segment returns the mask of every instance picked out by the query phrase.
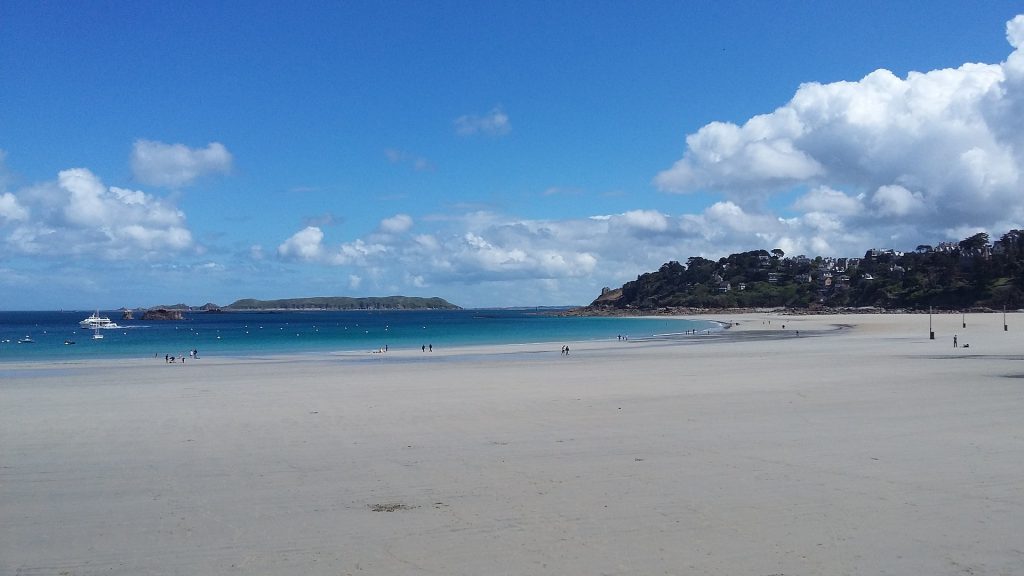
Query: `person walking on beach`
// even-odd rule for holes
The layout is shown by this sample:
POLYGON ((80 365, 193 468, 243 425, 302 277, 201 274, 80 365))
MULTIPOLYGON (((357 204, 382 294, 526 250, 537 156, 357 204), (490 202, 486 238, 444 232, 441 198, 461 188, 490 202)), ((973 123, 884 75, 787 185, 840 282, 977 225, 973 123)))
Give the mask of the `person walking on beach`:
POLYGON ((954 335, 953 340, 953 344, 954 348, 957 348, 958 346, 958 342, 957 335, 954 335))

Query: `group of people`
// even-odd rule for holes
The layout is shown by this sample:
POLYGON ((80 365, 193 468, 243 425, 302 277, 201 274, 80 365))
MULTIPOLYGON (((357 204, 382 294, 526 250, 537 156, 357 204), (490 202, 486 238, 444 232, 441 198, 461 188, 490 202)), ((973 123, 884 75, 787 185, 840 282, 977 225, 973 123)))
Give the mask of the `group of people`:
POLYGON ((561 354, 564 356, 568 356, 570 352, 568 344, 561 347, 561 354))
MULTIPOLYGON (((185 356, 184 354, 179 357, 169 355, 165 354, 165 363, 175 363, 180 358, 181 363, 185 363, 185 356)), ((194 349, 188 352, 189 358, 198 359, 198 349, 194 349)))
POLYGON ((422 345, 421 347, 421 351, 425 352, 429 351, 432 352, 432 344, 427 344, 429 345, 422 345))

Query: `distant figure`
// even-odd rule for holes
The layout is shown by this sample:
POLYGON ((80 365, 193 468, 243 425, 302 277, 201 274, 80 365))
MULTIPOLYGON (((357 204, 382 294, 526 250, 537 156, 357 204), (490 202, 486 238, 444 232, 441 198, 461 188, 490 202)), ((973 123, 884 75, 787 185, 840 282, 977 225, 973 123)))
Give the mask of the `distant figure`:
POLYGON ((165 354, 165 363, 169 363, 169 355, 165 354))
POLYGON ((958 342, 957 335, 954 335, 953 340, 953 344, 954 348, 957 348, 958 346, 958 342))
POLYGON ((569 346, 567 344, 565 347, 565 355, 568 356, 570 352, 569 346))
POLYGON ((421 351, 424 352, 426 352, 426 345, 422 345, 421 347, 421 351))
POLYGON ((431 353, 432 351, 432 344, 429 344, 428 347, 428 349, 431 353))

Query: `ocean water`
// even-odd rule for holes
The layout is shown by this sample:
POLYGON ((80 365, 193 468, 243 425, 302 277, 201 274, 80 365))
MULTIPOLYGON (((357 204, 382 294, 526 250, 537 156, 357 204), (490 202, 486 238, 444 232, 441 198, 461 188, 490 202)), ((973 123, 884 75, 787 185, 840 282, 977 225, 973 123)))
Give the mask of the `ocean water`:
POLYGON ((80 328, 78 323, 94 311, 0 312, 0 362, 118 358, 152 358, 198 350, 200 356, 246 357, 277 354, 340 352, 368 352, 382 348, 419 350, 421 346, 445 347, 473 345, 552 343, 598 340, 616 340, 620 335, 635 339, 678 337, 690 331, 718 330, 718 325, 709 321, 662 318, 557 317, 534 309, 476 309, 448 311, 339 311, 186 313, 183 321, 122 320, 119 311, 99 311, 122 327, 102 330, 103 339, 92 339, 93 331, 80 328), (34 343, 18 343, 29 336, 34 343))

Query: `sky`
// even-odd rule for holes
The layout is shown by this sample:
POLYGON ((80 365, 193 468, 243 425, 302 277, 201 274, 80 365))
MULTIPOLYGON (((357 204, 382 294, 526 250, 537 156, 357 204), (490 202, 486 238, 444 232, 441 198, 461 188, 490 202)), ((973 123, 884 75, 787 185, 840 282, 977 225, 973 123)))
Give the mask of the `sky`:
POLYGON ((861 256, 869 247, 905 250, 986 232, 994 238, 1024 225, 1024 14, 1019 2, 608 1, 138 2, 58 2, 0 1, 0 310, 95 309, 317 296, 438 296, 463 307, 580 305, 668 261, 779 247, 788 255, 861 256))

